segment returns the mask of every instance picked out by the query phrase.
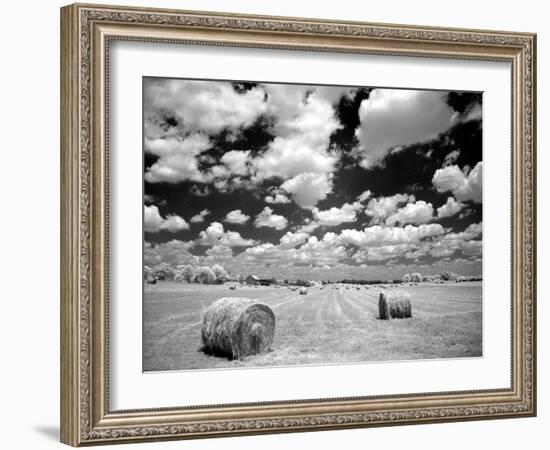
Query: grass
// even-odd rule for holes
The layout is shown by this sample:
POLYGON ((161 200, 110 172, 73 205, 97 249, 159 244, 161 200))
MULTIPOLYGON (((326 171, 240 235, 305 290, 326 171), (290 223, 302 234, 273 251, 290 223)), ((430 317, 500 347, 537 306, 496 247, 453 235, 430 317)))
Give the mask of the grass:
POLYGON ((155 285, 146 285, 143 308, 143 367, 145 371, 316 364, 465 357, 482 357, 482 316, 481 283, 477 282, 438 285, 424 284, 387 289, 383 292, 397 289, 408 292, 411 296, 413 318, 409 319, 384 321, 377 319, 379 288, 362 289, 328 286, 322 290, 318 287, 308 289, 307 296, 286 288, 238 286, 236 290, 229 290, 228 285, 210 286, 169 282, 160 282, 155 285), (259 299, 269 305, 276 315, 276 329, 272 352, 232 361, 224 358, 206 355, 200 351, 200 333, 203 311, 210 303, 224 296, 239 296, 259 299))

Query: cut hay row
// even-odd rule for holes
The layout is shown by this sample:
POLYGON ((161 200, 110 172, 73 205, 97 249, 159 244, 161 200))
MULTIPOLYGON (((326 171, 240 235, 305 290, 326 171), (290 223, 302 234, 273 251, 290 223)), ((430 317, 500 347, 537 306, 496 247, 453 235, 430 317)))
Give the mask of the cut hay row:
POLYGON ((373 313, 365 308, 368 304, 366 301, 364 304, 354 302, 352 297, 348 295, 342 295, 339 302, 345 315, 353 322, 359 322, 364 323, 365 321, 373 318, 373 313))
POLYGON ((307 328, 310 324, 314 323, 314 319, 317 308, 317 298, 314 299, 309 296, 300 296, 302 301, 299 303, 300 307, 291 309, 292 313, 289 320, 295 321, 299 324, 301 328, 307 328))
POLYGON ((330 309, 332 317, 335 317, 341 323, 344 328, 350 325, 348 324, 354 323, 354 320, 347 315, 344 311, 341 304, 340 299, 336 292, 332 292, 330 298, 330 309))
POLYGON ((369 314, 369 316, 376 316, 378 311, 377 306, 377 302, 378 296, 373 292, 365 293, 367 292, 358 292, 348 296, 346 299, 349 302, 355 307, 369 314))
POLYGON ((271 307, 275 306, 280 302, 284 301, 291 298, 296 298, 297 294, 295 293, 283 291, 278 291, 276 292, 272 292, 267 295, 257 296, 258 293, 254 292, 255 297, 259 300, 266 303, 271 307))
POLYGON ((226 297, 218 300, 208 307, 204 314, 201 332, 201 339, 205 353, 237 359, 250 355, 266 352, 270 347, 273 341, 275 330, 275 315, 269 306, 256 300, 245 298, 234 298, 226 297))
POLYGON ((358 323, 361 327, 365 326, 365 323, 372 318, 370 315, 359 309, 351 302, 347 299, 341 296, 338 300, 340 306, 343 313, 343 317, 345 317, 347 321, 346 322, 348 325, 353 323, 355 327, 358 323))
POLYGON ((333 324, 337 320, 337 316, 331 313, 331 307, 333 302, 330 295, 318 295, 311 301, 315 302, 316 308, 316 321, 324 324, 330 320, 333 324))
POLYGON ((361 308, 367 308, 369 312, 375 313, 377 310, 378 293, 373 291, 366 292, 362 291, 357 292, 351 292, 347 294, 347 298, 353 303, 358 305, 361 308))
POLYGON ((318 313, 316 318, 318 330, 315 334, 327 338, 334 335, 334 333, 339 333, 339 330, 350 325, 349 319, 343 315, 342 309, 337 307, 338 299, 335 293, 329 293, 328 294, 314 300, 319 304, 318 313))
POLYGON ((296 294, 292 294, 294 295, 284 297, 284 300, 279 303, 273 305, 269 305, 274 309, 286 309, 286 307, 303 302, 305 299, 302 297, 296 295, 296 294))

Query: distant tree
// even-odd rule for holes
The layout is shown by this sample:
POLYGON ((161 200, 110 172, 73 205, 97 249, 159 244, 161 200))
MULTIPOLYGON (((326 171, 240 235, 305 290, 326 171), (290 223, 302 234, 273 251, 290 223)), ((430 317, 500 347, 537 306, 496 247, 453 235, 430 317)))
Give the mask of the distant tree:
POLYGON ((408 274, 406 274, 402 277, 402 281, 403 283, 407 283, 411 281, 411 275, 407 273, 408 274))
POLYGON ((185 281, 182 276, 182 270, 184 266, 182 265, 178 265, 175 269, 175 273, 174 280, 179 282, 183 282, 185 281))
POLYGON ((160 263, 152 268, 153 276, 155 278, 158 280, 173 280, 175 277, 175 272, 171 265, 167 263, 160 263))
POLYGON ((229 275, 225 268, 221 265, 220 264, 216 264, 211 267, 215 277, 215 281, 219 283, 222 283, 228 280, 229 280, 229 275))
POLYGON ((411 273, 410 277, 410 281, 415 282, 421 282, 422 280, 422 275, 420 273, 416 272, 417 273, 411 273))
POLYGON ((195 277, 195 281, 199 283, 206 284, 212 284, 216 281, 216 277, 213 270, 210 267, 206 266, 201 266, 203 267, 199 267, 197 273, 195 277))
POLYGON ((445 271, 440 274, 440 279, 444 281, 448 281, 454 278, 454 275, 450 272, 445 271))
POLYGON ((189 265, 179 265, 176 267, 176 271, 175 280, 177 281, 190 283, 194 281, 195 274, 195 270, 193 266, 189 265))

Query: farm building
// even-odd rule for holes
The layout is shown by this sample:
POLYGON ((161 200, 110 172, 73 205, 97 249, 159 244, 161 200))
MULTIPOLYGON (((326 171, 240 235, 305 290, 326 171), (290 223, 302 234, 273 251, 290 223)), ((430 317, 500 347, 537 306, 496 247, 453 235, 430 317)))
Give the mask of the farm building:
POLYGON ((274 284, 276 280, 271 278, 261 278, 255 275, 250 275, 245 279, 245 283, 249 285, 261 285, 268 286, 274 284))

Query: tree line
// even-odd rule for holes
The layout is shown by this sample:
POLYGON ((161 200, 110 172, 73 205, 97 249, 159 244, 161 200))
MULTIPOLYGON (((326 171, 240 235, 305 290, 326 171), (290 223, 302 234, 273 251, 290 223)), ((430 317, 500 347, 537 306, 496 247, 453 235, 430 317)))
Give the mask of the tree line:
POLYGON ((220 284, 230 279, 228 271, 221 264, 215 264, 211 266, 177 265, 174 269, 169 263, 161 263, 152 267, 144 266, 144 276, 147 282, 155 282, 158 280, 162 281, 166 280, 190 283, 211 284, 220 284))

